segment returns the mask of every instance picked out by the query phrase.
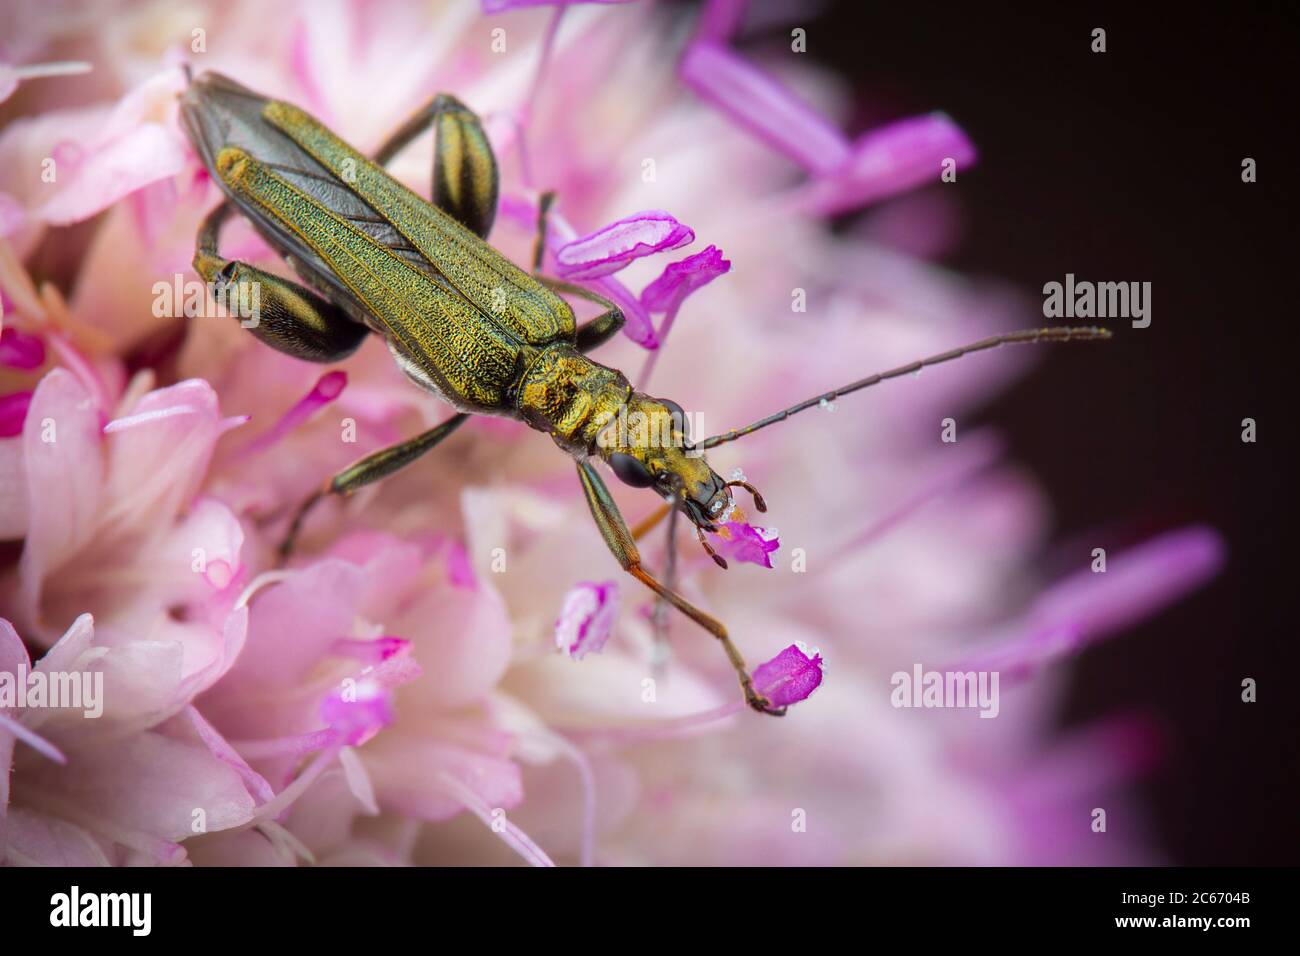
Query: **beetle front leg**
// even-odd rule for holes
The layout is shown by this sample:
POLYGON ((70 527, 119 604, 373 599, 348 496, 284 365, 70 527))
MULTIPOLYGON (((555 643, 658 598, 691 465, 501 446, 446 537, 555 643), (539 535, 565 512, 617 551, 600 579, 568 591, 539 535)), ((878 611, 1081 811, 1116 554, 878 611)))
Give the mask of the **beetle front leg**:
POLYGON ((747 703, 755 710, 775 716, 782 716, 787 708, 773 708, 769 700, 757 692, 742 657, 730 638, 723 624, 694 606, 680 595, 662 584, 642 568, 640 554, 623 518, 602 479, 590 463, 579 461, 577 467, 584 492, 593 517, 607 546, 625 570, 706 630, 721 642, 741 685, 747 703))
POLYGON ((281 352, 300 359, 317 362, 333 362, 345 358, 357 349, 368 333, 367 328, 354 320, 343 310, 303 286, 270 274, 242 262, 225 259, 218 250, 220 230, 231 209, 229 201, 224 201, 206 216, 200 227, 193 267, 218 296, 227 296, 229 301, 256 305, 240 322, 259 340, 281 352))
POLYGON ((414 139, 431 126, 435 128, 435 145, 432 196, 434 204, 485 240, 495 219, 499 188, 499 176, 494 154, 478 116, 450 94, 437 94, 383 143, 374 156, 376 163, 384 165, 414 139))
POLYGON ((279 545, 278 553, 282 562, 291 555, 300 529, 309 512, 327 495, 348 496, 365 486, 388 476, 410 464, 431 450, 450 435, 471 416, 466 413, 458 413, 439 425, 401 443, 377 450, 353 463, 335 475, 320 489, 307 498, 296 511, 284 538, 279 545))

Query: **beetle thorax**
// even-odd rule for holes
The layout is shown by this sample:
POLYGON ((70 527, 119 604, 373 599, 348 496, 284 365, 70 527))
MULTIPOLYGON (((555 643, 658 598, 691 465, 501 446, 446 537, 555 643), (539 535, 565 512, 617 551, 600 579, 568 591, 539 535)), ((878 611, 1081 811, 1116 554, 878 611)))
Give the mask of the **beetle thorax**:
POLYGON ((576 457, 585 458, 595 453, 597 437, 602 425, 614 419, 632 394, 631 386, 621 372, 596 363, 566 344, 557 344, 540 351, 521 377, 516 393, 516 408, 521 419, 532 427, 550 434, 557 444, 576 457))

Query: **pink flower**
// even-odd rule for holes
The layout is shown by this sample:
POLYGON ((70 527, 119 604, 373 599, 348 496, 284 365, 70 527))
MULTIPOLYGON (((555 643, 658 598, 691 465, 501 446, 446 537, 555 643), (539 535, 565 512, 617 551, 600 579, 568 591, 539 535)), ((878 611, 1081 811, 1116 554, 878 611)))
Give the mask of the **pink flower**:
POLYGON ((774 567, 771 556, 781 545, 775 530, 756 527, 743 521, 728 521, 719 526, 720 543, 715 548, 722 557, 742 562, 757 564, 770 569, 774 567))
POLYGON ((27 370, 38 368, 45 363, 45 349, 42 340, 35 336, 28 335, 12 328, 4 328, 0 333, 0 365, 27 370))
POLYGON ((810 658, 805 649, 796 643, 791 645, 774 658, 755 668, 752 676, 756 687, 774 706, 783 707, 805 700, 822 683, 823 665, 821 655, 815 652, 810 658))
POLYGON ((665 267, 661 276, 646 286, 641 295, 642 304, 651 312, 675 314, 692 293, 730 270, 731 263, 723 258, 716 246, 711 245, 702 251, 665 267))
POLYGON ((618 582, 607 581, 602 583, 581 582, 566 594, 560 616, 555 625, 555 639, 557 647, 576 661, 589 653, 599 653, 610 636, 618 612, 619 600, 618 582))
POLYGON ((555 257, 559 273, 563 278, 579 281, 598 278, 623 269, 635 259, 683 246, 695 240, 695 233, 666 212, 651 210, 625 217, 590 234, 566 243, 556 250, 555 257))

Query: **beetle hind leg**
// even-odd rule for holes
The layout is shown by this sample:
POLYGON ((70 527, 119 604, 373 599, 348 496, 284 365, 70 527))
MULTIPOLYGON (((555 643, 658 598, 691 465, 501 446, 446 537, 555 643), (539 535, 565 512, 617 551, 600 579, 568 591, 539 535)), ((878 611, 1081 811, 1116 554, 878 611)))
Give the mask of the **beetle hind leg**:
POLYGON ((313 508, 328 495, 348 496, 365 486, 388 476, 412 463, 442 442, 470 417, 467 413, 458 413, 440 424, 405 441, 370 453, 336 474, 320 489, 307 498, 295 512, 285 536, 278 548, 278 554, 282 562, 290 557, 304 521, 313 508))
POLYGON ((482 238, 486 238, 495 219, 499 188, 499 178, 495 156, 478 116, 450 94, 437 94, 387 139, 375 154, 375 162, 384 165, 413 140, 431 126, 435 129, 435 142, 432 195, 433 203, 482 238))
POLYGON ((756 689, 742 657, 722 623, 696 607, 675 591, 661 583, 641 566, 641 557, 634 540, 603 480, 590 464, 580 461, 576 464, 589 507, 604 541, 624 569, 679 611, 700 625, 720 642, 736 674, 747 702, 754 710, 774 716, 783 716, 787 708, 775 706, 756 689))
POLYGON ((301 285, 278 277, 242 262, 227 259, 219 253, 218 244, 220 230, 231 209, 228 200, 215 208, 201 223, 193 265, 218 300, 238 304, 232 311, 259 340, 281 352, 300 359, 322 363, 338 361, 355 351, 368 333, 367 328, 354 320, 342 309, 301 285))

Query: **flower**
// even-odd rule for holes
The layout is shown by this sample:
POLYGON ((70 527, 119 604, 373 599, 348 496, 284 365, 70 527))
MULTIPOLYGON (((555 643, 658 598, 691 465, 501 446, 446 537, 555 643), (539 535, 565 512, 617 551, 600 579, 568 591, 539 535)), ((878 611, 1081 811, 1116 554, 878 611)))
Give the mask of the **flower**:
POLYGON ((797 643, 791 645, 774 658, 755 668, 753 675, 755 686, 774 706, 781 707, 790 705, 806 699, 821 684, 823 672, 822 656, 814 651, 810 658, 805 649, 797 643))
POLYGON ((609 638, 617 616, 619 592, 617 581, 607 581, 602 583, 580 582, 565 597, 560 616, 555 625, 556 646, 576 661, 589 653, 598 653, 609 638))
MULTIPOLYGON (((987 355, 875 391, 852 421, 815 412, 710 453, 716 470, 744 461, 782 521, 784 536, 733 521, 728 554, 772 570, 722 574, 693 541, 641 539, 643 565, 722 622, 751 663, 756 689, 792 712, 778 722, 748 712, 718 642, 683 617, 639 613, 653 596, 617 573, 562 453, 514 422, 476 418, 423 461, 347 499, 328 498, 304 521, 298 557, 280 567, 275 549, 298 505, 347 464, 445 420, 448 410, 408 382, 376 335, 344 362, 323 370, 270 350, 228 318, 173 319, 154 310, 155 284, 190 279, 195 229, 218 195, 174 120, 183 56, 152 26, 162 4, 104 4, 103 30, 67 39, 25 10, 13 28, 34 58, 56 63, 66 43, 94 52, 97 103, 57 102, 65 78, 41 78, 39 110, 0 131, 0 279, 5 321, 0 386, 0 615, 0 668, 103 677, 104 714, 92 719, 68 709, 0 708, 0 851, 6 862, 84 864, 728 863, 753 864, 1112 862, 1153 858, 1140 826, 1080 847, 1079 807, 1120 806, 1155 745, 1145 728, 1118 718, 1063 738, 1044 723, 1058 689, 1035 675, 1183 595, 1212 575, 1224 556, 1213 530, 1185 528, 1112 556, 1111 571, 1047 580, 1040 567, 1049 536, 1044 492, 984 433, 939 450, 916 439, 1018 375, 1029 356, 987 355), (891 708, 888 674, 919 661, 1008 669, 997 721, 891 708), (72 282, 36 284, 26 270, 37 251, 72 282), (55 157, 58 179, 43 184, 30 157, 55 157), (815 823, 800 834, 788 825, 796 807, 815 823), (94 219, 76 244, 61 227, 94 219)), ((367 152, 437 90, 450 90, 483 116, 502 168, 502 201, 491 243, 518 263, 529 262, 542 186, 558 191, 543 252, 625 311, 627 337, 597 354, 612 366, 658 356, 654 386, 729 428, 870 372, 1026 322, 1000 284, 964 278, 827 223, 825 214, 879 202, 975 159, 965 133, 942 114, 900 121, 850 140, 841 130, 834 79, 802 64, 759 62, 735 51, 742 4, 710 3, 688 39, 655 4, 551 4, 550 10, 511 9, 508 52, 488 57, 478 7, 377 1, 364 6, 293 3, 274 20, 208 7, 203 65, 305 107, 367 152), (679 247, 697 233, 712 245, 668 266, 648 254, 679 247), (794 289, 814 290, 806 314, 790 310, 794 289), (658 176, 628 175, 650 157, 658 176)), ((433 146, 422 136, 390 163, 392 174, 426 196, 433 146)), ((248 225, 234 221, 222 236, 225 254, 273 270, 277 259, 248 225)), ((612 487, 632 524, 656 503, 612 487)), ((884 206, 907 234, 917 206, 884 206)))
POLYGON ((601 277, 624 268, 635 259, 687 245, 695 239, 695 233, 666 212, 652 210, 625 217, 583 237, 567 242, 554 252, 560 276, 573 280, 587 280, 601 277))
POLYGON ((759 528, 742 521, 728 521, 719 525, 719 534, 723 543, 716 549, 723 558, 730 558, 742 562, 757 564, 770 569, 774 567, 771 556, 780 546, 779 538, 774 529, 759 528))

